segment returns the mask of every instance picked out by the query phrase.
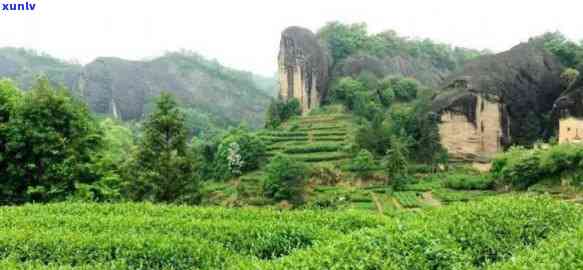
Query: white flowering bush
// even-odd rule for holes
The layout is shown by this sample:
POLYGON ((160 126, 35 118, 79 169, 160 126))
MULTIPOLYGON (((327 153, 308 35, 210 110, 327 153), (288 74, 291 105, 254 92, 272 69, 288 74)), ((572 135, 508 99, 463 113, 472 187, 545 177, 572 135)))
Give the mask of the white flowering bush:
POLYGON ((240 146, 236 143, 234 142, 228 145, 228 154, 227 159, 230 173, 235 176, 238 176, 242 174, 242 170, 244 163, 241 156, 240 151, 240 146))
POLYGON ((216 167, 216 173, 219 178, 227 179, 234 176, 238 176, 244 173, 257 169, 265 155, 266 147, 259 137, 243 129, 234 129, 222 138, 215 161, 216 167))

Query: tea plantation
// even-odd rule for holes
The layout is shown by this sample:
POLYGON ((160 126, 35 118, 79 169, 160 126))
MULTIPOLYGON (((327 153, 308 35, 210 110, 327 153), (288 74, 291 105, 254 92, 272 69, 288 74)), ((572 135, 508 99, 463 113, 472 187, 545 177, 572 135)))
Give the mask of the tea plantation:
POLYGON ((0 208, 0 269, 582 269, 583 213, 580 206, 546 197, 506 195, 463 204, 455 203, 441 208, 431 208, 417 212, 406 211, 390 216, 351 210, 336 211, 304 210, 286 211, 248 208, 236 209, 156 205, 152 204, 98 204, 64 203, 0 208))

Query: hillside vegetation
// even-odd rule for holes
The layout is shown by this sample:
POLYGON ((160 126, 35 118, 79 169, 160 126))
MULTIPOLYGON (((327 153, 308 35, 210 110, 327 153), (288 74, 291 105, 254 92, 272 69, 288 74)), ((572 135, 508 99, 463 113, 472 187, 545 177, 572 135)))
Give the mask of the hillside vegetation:
MULTIPOLYGON (((558 144, 552 140, 510 149, 495 157, 490 170, 478 170, 472 164, 451 161, 441 142, 439 121, 430 106, 442 76, 465 65, 465 60, 481 55, 477 52, 456 49, 429 41, 401 38, 392 33, 368 34, 365 26, 331 23, 319 31, 320 40, 328 44, 335 72, 326 98, 318 108, 302 113, 299 99, 275 100, 257 85, 273 87, 269 79, 231 69, 190 52, 172 53, 149 61, 130 61, 114 58, 101 58, 86 66, 72 65, 30 52, 10 49, 4 58, 0 57, 0 71, 9 72, 15 80, 0 79, 0 269, 62 270, 73 269, 401 269, 581 269, 583 234, 583 147, 579 144, 558 144), (350 70, 360 58, 383 62, 377 74, 373 64, 350 70), (28 86, 26 82, 38 71, 47 75, 28 86), (419 60, 420 69, 406 64, 419 60), (405 69, 390 71, 396 65, 405 69)), ((547 49, 557 55, 567 68, 564 78, 568 86, 578 77, 580 46, 551 33, 542 38, 547 49)))

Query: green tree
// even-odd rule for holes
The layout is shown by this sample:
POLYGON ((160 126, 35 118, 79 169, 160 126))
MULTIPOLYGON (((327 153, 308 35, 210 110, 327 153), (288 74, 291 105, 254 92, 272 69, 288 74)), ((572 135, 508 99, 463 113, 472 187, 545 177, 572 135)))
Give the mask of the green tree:
POLYGON ((564 88, 564 89, 569 90, 577 80, 580 74, 578 70, 571 68, 566 68, 562 73, 560 79, 561 77, 561 83, 564 88))
POLYGON ((392 87, 391 86, 387 86, 387 87, 379 89, 378 91, 379 99, 381 103, 385 108, 389 108, 393 103, 395 99, 395 93, 392 87))
POLYGON ((282 155, 278 155, 271 160, 266 169, 266 177, 264 180, 263 190, 266 197, 279 201, 284 200, 295 202, 301 202, 306 176, 306 168, 300 163, 282 155))
POLYGON ((334 83, 331 89, 331 97, 332 101, 340 102, 344 103, 349 110, 352 110, 354 106, 354 98, 357 93, 366 93, 366 89, 365 85, 361 82, 350 77, 342 77, 334 83))
POLYGON ((157 101, 155 110, 147 119, 144 124, 143 136, 139 142, 130 173, 134 180, 130 182, 128 192, 133 199, 167 202, 172 202, 184 200, 190 202, 195 202, 197 198, 197 181, 191 155, 187 143, 187 132, 184 121, 184 116, 180 110, 174 98, 169 93, 163 93, 157 101))
POLYGON ((389 86, 393 91, 397 100, 404 101, 411 101, 418 97, 417 96, 420 86, 420 85, 415 79, 409 78, 397 77, 387 78, 383 85, 389 86))
POLYGON ((583 47, 576 43, 571 41, 560 32, 548 32, 540 36, 535 38, 535 40, 541 40, 544 47, 546 49, 555 55, 561 62, 563 64, 568 67, 574 68, 583 62, 583 47))
POLYGON ((56 199, 63 199, 74 192, 77 184, 90 183, 95 181, 90 170, 92 158, 102 146, 102 135, 97 126, 97 122, 91 116, 86 106, 81 102, 71 97, 65 89, 53 89, 47 79, 40 79, 34 87, 23 96, 22 100, 15 110, 8 123, 8 134, 5 152, 10 158, 7 163, 4 177, 11 183, 11 195, 17 198, 24 198, 27 194, 29 199, 36 201, 44 201, 56 199))
POLYGON ((390 148, 387 152, 385 158, 385 167, 387 175, 390 181, 394 184, 397 189, 401 187, 404 183, 408 174, 408 158, 409 152, 408 143, 406 139, 402 137, 392 136, 390 140, 391 144, 390 148))
POLYGON ((270 104, 267 109, 266 113, 265 128, 275 128, 277 127, 283 122, 281 118, 281 101, 277 100, 272 100, 270 104))
POLYGON ((331 52, 333 60, 333 66, 341 60, 363 48, 368 40, 367 25, 363 23, 358 23, 349 25, 338 22, 331 22, 322 27, 318 32, 318 37, 326 43, 331 52))
POLYGON ((103 132, 103 148, 94 155, 90 167, 95 179, 99 179, 96 182, 88 184, 77 184, 77 190, 74 197, 78 200, 85 201, 118 201, 122 199, 123 171, 126 165, 126 161, 131 160, 131 154, 135 147, 132 131, 122 123, 110 118, 106 118, 99 122, 99 127, 103 132))
POLYGON ((14 83, 8 80, 0 80, 0 196, 4 198, 9 202, 14 195, 13 192, 17 184, 16 179, 11 179, 12 175, 8 170, 12 158, 9 153, 7 147, 10 141, 10 120, 14 117, 16 108, 21 100, 20 90, 14 85, 14 83))
POLYGON ((377 115, 370 123, 366 121, 361 126, 357 131, 355 138, 355 142, 357 146, 361 149, 365 149, 374 154, 378 156, 384 155, 388 149, 390 145, 391 128, 390 126, 381 115, 377 115))

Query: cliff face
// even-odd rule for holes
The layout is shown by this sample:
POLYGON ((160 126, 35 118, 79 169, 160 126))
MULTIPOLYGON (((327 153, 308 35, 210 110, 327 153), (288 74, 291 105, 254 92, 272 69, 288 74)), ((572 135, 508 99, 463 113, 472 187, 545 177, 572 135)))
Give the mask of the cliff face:
POLYGON ((537 139, 543 138, 548 130, 544 123, 552 111, 553 103, 561 93, 560 73, 562 68, 557 60, 543 49, 531 44, 524 43, 517 46, 508 51, 496 55, 484 56, 476 60, 468 62, 463 70, 447 78, 442 92, 433 99, 433 110, 442 116, 442 141, 454 157, 477 160, 486 160, 499 151, 513 143, 525 144, 532 143, 537 139), (454 139, 448 130, 459 129, 454 139), (460 142, 457 147, 455 141, 460 142))
MULTIPOLYGON (((148 61, 130 61, 117 58, 100 58, 84 66, 68 64, 47 56, 38 55, 21 49, 0 49, 0 77, 7 77, 16 81, 22 89, 29 89, 37 75, 45 75, 55 84, 64 85, 87 102, 93 112, 111 115, 124 120, 137 120, 143 117, 151 107, 155 98, 164 90, 172 93, 183 107, 190 108, 210 116, 218 126, 235 125, 244 122, 255 128, 263 124, 264 112, 272 95, 257 85, 257 77, 250 73, 231 69, 192 53, 173 53, 148 61)), ((265 78, 261 78, 266 86, 271 84, 265 78)))
POLYGON ((138 62, 133 62, 112 58, 100 58, 86 66, 83 70, 75 90, 86 100, 92 111, 99 113, 112 115, 125 120, 140 119, 143 115, 143 107, 149 89, 149 84, 146 80, 147 76, 144 65, 138 62))
POLYGON ((284 101, 294 97, 299 100, 304 112, 319 106, 321 101, 325 98, 329 79, 329 60, 325 48, 319 44, 317 37, 308 29, 297 27, 290 27, 283 31, 281 38, 278 60, 278 71, 280 83, 280 88, 279 95, 284 101))
POLYGON ((573 87, 559 98, 556 101, 554 105, 553 112, 554 119, 558 122, 558 138, 560 143, 583 142, 583 79, 580 79, 573 87))

